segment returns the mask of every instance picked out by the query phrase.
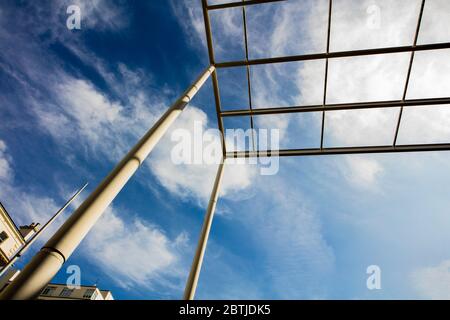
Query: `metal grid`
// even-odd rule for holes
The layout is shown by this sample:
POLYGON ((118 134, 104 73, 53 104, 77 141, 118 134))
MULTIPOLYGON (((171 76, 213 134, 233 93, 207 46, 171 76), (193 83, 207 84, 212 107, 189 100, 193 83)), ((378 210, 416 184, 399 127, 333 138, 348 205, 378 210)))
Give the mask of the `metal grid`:
POLYGON ((237 67, 245 67, 247 80, 249 109, 223 111, 221 105, 217 69, 212 76, 218 122, 219 129, 222 134, 222 145, 225 158, 272 156, 302 156, 336 154, 374 153, 437 151, 450 150, 450 143, 417 144, 399 145, 397 141, 404 107, 450 104, 450 97, 419 99, 406 99, 415 52, 445 49, 450 49, 450 42, 417 45, 426 0, 422 0, 419 12, 414 38, 412 45, 358 50, 330 52, 330 38, 333 1, 329 0, 328 11, 328 18, 326 51, 321 53, 307 54, 257 59, 249 59, 246 13, 245 7, 252 5, 261 5, 265 3, 274 3, 288 0, 251 0, 211 5, 206 0, 202 0, 203 12, 210 63, 218 69, 237 67), (351 103, 327 104, 328 68, 329 59, 378 55, 411 52, 403 93, 401 100, 361 102, 351 103), (256 149, 254 136, 252 140, 254 151, 227 151, 224 138, 225 134, 224 130, 223 119, 230 117, 241 117, 245 116, 250 118, 250 126, 254 134, 254 124, 253 117, 259 115, 267 115, 297 113, 304 113, 307 112, 322 112, 320 144, 319 148, 274 150, 262 151, 256 149), (308 105, 284 107, 261 108, 253 109, 251 90, 250 66, 309 60, 325 60, 325 67, 324 86, 322 104, 318 105, 308 105), (400 107, 392 144, 376 146, 340 147, 324 147, 325 117, 327 111, 384 108, 392 108, 400 107), (226 9, 242 7, 245 60, 220 62, 215 61, 209 11, 226 9))

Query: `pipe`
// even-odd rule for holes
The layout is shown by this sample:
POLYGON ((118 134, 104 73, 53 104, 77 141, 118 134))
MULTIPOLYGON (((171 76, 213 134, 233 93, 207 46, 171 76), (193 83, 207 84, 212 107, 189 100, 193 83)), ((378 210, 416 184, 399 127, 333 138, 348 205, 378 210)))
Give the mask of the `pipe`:
POLYGON ((196 290, 204 256, 209 236, 215 210, 218 199, 221 181, 223 177, 224 161, 222 161, 219 165, 213 188, 212 192, 207 209, 200 237, 196 251, 193 261, 191 269, 187 282, 185 290, 183 300, 193 300, 195 295, 196 290))

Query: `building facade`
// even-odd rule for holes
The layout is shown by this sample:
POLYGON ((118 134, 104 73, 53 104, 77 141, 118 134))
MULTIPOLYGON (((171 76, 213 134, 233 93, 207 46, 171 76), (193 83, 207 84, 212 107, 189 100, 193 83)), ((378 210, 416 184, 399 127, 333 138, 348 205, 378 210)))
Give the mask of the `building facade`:
POLYGON ((33 223, 27 226, 22 226, 18 228, 15 224, 2 204, 0 202, 0 267, 4 266, 25 243, 29 239, 36 233, 40 226, 39 223, 33 223))
POLYGON ((71 288, 66 285, 62 284, 50 284, 44 288, 38 298, 38 300, 114 300, 112 293, 108 290, 101 290, 95 286, 80 286, 75 288, 71 288))

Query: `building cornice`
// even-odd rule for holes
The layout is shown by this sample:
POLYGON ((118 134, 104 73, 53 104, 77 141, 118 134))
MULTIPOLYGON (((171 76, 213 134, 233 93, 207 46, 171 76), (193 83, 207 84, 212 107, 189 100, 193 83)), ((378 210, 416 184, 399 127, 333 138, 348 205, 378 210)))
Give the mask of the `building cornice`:
POLYGON ((21 241, 22 244, 25 244, 26 242, 19 229, 12 218, 11 217, 6 209, 0 201, 0 209, 4 214, 6 222, 10 225, 11 228, 16 234, 21 241))

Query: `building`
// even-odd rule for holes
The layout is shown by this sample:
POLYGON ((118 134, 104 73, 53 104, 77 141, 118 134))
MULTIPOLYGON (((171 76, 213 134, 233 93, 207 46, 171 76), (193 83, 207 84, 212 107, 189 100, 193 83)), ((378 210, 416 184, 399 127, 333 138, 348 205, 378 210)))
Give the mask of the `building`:
MULTIPOLYGON (((82 285, 78 287, 73 288, 68 286, 64 284, 57 284, 51 283, 46 286, 38 297, 37 300, 114 300, 114 298, 111 291, 107 290, 100 290, 96 285, 88 286, 82 285)), ((0 278, 0 292, 21 272, 11 267, 7 272, 4 277, 0 278)))
MULTIPOLYGON (((40 223, 31 223, 33 224, 17 227, 16 225, 2 204, 0 202, 0 269, 5 266, 21 247, 40 229, 40 223)), ((81 286, 72 289, 63 284, 48 284, 42 291, 37 300, 114 300, 111 291, 105 290, 101 290, 95 286, 81 286)), ((9 268, 3 277, 0 278, 0 293, 20 272, 20 270, 9 268)))
POLYGON ((36 233, 40 226, 40 223, 33 223, 27 226, 22 226, 18 228, 15 224, 2 204, 0 202, 0 267, 4 266, 25 243, 36 233))
POLYGON ((44 288, 38 298, 38 300, 114 300, 111 291, 107 290, 101 290, 95 286, 81 286, 77 288, 70 288, 63 284, 50 284, 44 288))

